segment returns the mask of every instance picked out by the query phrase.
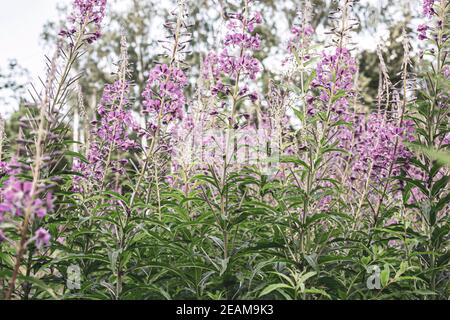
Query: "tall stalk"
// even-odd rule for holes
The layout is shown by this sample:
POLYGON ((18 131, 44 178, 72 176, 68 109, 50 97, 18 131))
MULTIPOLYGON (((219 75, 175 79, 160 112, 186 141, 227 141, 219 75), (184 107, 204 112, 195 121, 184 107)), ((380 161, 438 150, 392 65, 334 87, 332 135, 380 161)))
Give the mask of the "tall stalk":
MULTIPOLYGON (((160 109, 157 118, 156 132, 152 138, 150 145, 144 152, 144 163, 138 175, 136 186, 131 196, 130 207, 133 205, 138 192, 150 164, 153 163, 154 167, 158 166, 156 152, 161 139, 162 129, 162 121, 164 116, 164 106, 167 102, 165 97, 160 97, 160 109)), ((172 48, 169 53, 169 58, 168 69, 170 70, 174 67, 179 67, 182 62, 179 57, 183 50, 181 40, 186 28, 186 15, 184 2, 178 3, 175 27, 172 31, 173 41, 172 48)), ((157 189, 157 196, 160 200, 159 175, 156 169, 154 173, 155 182, 157 189)), ((161 219, 161 205, 158 199, 158 210, 159 216, 161 219)), ((169 73, 165 78, 165 84, 169 81, 170 77, 169 73)))
MULTIPOLYGON (((57 84, 56 93, 53 95, 52 89, 56 80, 57 69, 57 62, 61 48, 58 45, 49 70, 43 98, 40 100, 39 109, 37 135, 35 141, 34 160, 31 168, 32 178, 32 183, 30 192, 30 196, 33 201, 38 196, 37 191, 43 160, 44 145, 48 129, 48 125, 47 112, 55 109, 56 105, 62 103, 63 94, 67 89, 70 72, 75 61, 79 57, 81 48, 84 42, 84 31, 89 22, 86 18, 76 39, 73 45, 70 49, 62 75, 57 84)), ((24 253, 26 249, 29 232, 29 227, 33 214, 31 200, 26 208, 25 207, 23 220, 20 227, 20 239, 17 246, 15 262, 11 278, 7 289, 5 295, 6 300, 10 300, 12 296, 24 253)))

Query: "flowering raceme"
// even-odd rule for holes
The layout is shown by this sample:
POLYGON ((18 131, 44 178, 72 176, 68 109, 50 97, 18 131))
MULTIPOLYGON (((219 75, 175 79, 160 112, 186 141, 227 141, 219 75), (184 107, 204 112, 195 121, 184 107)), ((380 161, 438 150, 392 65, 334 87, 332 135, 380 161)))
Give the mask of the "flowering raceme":
MULTIPOLYGON (((292 35, 288 43, 288 49, 291 54, 294 50, 297 51, 302 50, 307 51, 311 43, 313 34, 314 34, 314 30, 312 26, 308 24, 304 26, 293 26, 291 29, 291 33, 292 35)), ((309 55, 303 55, 301 58, 306 62, 311 59, 309 55)))
POLYGON ((22 216, 25 210, 29 209, 37 217, 41 219, 45 217, 47 213, 47 210, 51 210, 53 206, 52 193, 47 193, 47 201, 46 203, 42 200, 38 198, 34 200, 31 196, 32 182, 27 181, 23 182, 14 177, 10 177, 5 183, 2 190, 2 198, 5 200, 0 205, 0 214, 8 212, 15 216, 22 216))
POLYGON ((183 117, 185 101, 183 90, 187 83, 187 78, 183 71, 175 67, 170 67, 165 64, 161 64, 154 67, 150 72, 146 87, 142 95, 144 99, 143 104, 143 113, 146 114, 152 115, 147 130, 153 131, 156 126, 163 124, 167 124, 176 120, 181 120, 183 117))
POLYGON ((224 44, 225 48, 218 54, 212 52, 208 54, 203 63, 202 75, 206 79, 211 80, 211 92, 214 96, 221 92, 226 95, 231 94, 237 94, 238 98, 248 97, 253 101, 257 100, 258 96, 256 92, 251 92, 247 84, 237 88, 238 92, 232 92, 233 85, 239 85, 240 81, 244 80, 244 75, 251 80, 255 80, 261 69, 259 61, 251 54, 251 50, 259 50, 261 46, 261 40, 259 34, 253 35, 255 26, 262 22, 262 17, 260 13, 256 11, 251 17, 247 17, 239 13, 232 13, 227 16, 231 19, 227 25, 228 32, 225 37, 224 44), (232 52, 237 49, 239 54, 235 55, 232 52))
MULTIPOLYGON (((76 161, 74 163, 73 170, 84 174, 84 178, 89 178, 93 181, 103 181, 103 180, 110 164, 114 172, 123 173, 123 167, 128 161, 124 159, 118 160, 110 160, 112 152, 116 150, 123 151, 127 151, 134 148, 138 145, 129 138, 129 128, 139 133, 140 129, 139 126, 132 116, 131 111, 125 108, 129 102, 128 98, 130 87, 128 80, 118 80, 111 84, 105 86, 102 98, 98 106, 97 111, 100 120, 95 120, 91 123, 95 126, 92 131, 92 136, 97 139, 91 141, 87 156, 88 163, 76 161)), ((76 175, 74 178, 75 190, 81 191, 82 189, 80 182, 85 179, 76 175)))
POLYGON ((103 186, 104 181, 109 169, 117 173, 124 173, 124 166, 129 162, 125 159, 116 160, 112 158, 113 152, 125 152, 137 147, 137 143, 129 138, 129 130, 140 133, 141 129, 128 108, 130 91, 130 83, 127 79, 128 71, 128 57, 127 50, 128 46, 125 37, 122 37, 121 44, 121 59, 118 72, 117 79, 114 83, 105 86, 101 100, 97 107, 97 113, 98 119, 92 121, 92 140, 89 145, 89 149, 87 153, 87 163, 76 161, 73 164, 73 171, 83 174, 83 177, 77 176, 73 177, 74 191, 84 191, 82 182, 87 180, 93 183, 99 183, 103 186))
POLYGON ((313 53, 311 46, 314 33, 314 29, 312 25, 313 8, 310 0, 306 0, 298 10, 294 21, 296 21, 293 25, 290 30, 291 35, 290 36, 287 45, 287 49, 289 54, 283 62, 283 66, 288 63, 295 68, 291 71, 300 71, 301 74, 304 74, 306 70, 306 63, 311 60, 313 53))
POLYGON ((101 34, 101 24, 105 16, 107 0, 74 0, 73 5, 73 10, 71 16, 69 17, 69 21, 72 25, 67 29, 63 29, 60 33, 60 35, 70 37, 74 35, 78 30, 82 30, 86 25, 93 24, 93 30, 87 35, 86 40, 89 44, 90 43, 94 42, 100 38, 101 34))
MULTIPOLYGON (((364 175, 368 174, 370 168, 372 168, 370 174, 372 181, 380 181, 388 176, 390 167, 400 159, 406 160, 412 155, 404 145, 404 141, 413 142, 413 122, 409 120, 405 121, 402 128, 398 127, 392 120, 388 120, 385 115, 376 113, 368 116, 369 117, 359 116, 354 123, 354 145, 350 150, 355 158, 352 168, 352 173, 350 178, 353 180, 357 179, 358 175, 364 175), (397 146, 395 146, 397 138, 397 146)), ((400 172, 398 167, 393 167, 391 175, 398 175, 400 172)))
MULTIPOLYGON (((321 59, 316 68, 316 76, 311 85, 319 89, 318 99, 320 104, 324 106, 319 109, 325 111, 329 109, 339 114, 346 112, 349 104, 348 99, 349 98, 353 97, 353 78, 357 71, 356 61, 351 55, 347 48, 337 48, 334 54, 328 54, 324 52, 321 59), (337 99, 330 100, 335 97, 339 94, 343 95, 337 99)), ((308 112, 309 114, 313 114, 317 111, 312 104, 316 99, 310 96, 307 100, 309 105, 308 112)))
POLYGON ((122 151, 126 151, 136 147, 136 143, 129 138, 128 131, 129 127, 136 131, 139 128, 130 111, 125 109, 125 106, 129 104, 128 96, 129 94, 129 82, 125 80, 118 80, 111 84, 106 86, 104 90, 103 95, 97 110, 100 117, 100 122, 94 121, 94 125, 98 124, 97 128, 94 129, 94 133, 104 142, 112 143, 122 151))
POLYGON ((435 12, 433 8, 433 7, 435 0, 423 0, 423 13, 425 16, 430 18, 435 12))
MULTIPOLYGON (((348 123, 355 121, 355 115, 353 111, 348 108, 350 104, 349 99, 354 97, 354 76, 357 72, 356 60, 352 57, 349 50, 345 48, 336 48, 334 54, 329 54, 323 51, 322 56, 316 67, 316 75, 311 84, 315 95, 309 94, 306 96, 307 110, 307 114, 313 115, 319 112, 326 112, 330 120, 334 122, 341 121, 348 123)), ((348 126, 340 125, 331 130, 328 135, 334 138, 329 142, 336 142, 339 148, 348 149, 352 140, 352 130, 348 126)), ((334 161, 339 168, 338 161, 334 161)), ((333 175, 337 175, 336 171, 333 175)))
POLYGON ((238 103, 248 98, 252 103, 258 100, 257 91, 252 89, 256 79, 261 70, 260 62, 253 55, 253 51, 261 49, 261 37, 255 31, 256 26, 262 23, 262 15, 258 12, 252 12, 251 7, 252 1, 245 0, 245 10, 240 13, 227 13, 228 21, 226 27, 226 33, 223 40, 223 48, 219 53, 211 52, 204 58, 201 71, 201 86, 200 95, 210 100, 201 109, 201 120, 194 117, 195 132, 200 134, 194 134, 194 142, 201 145, 200 156, 194 151, 199 161, 195 169, 209 171, 211 162, 215 164, 214 169, 220 171, 224 166, 230 169, 230 164, 236 165, 242 149, 237 146, 241 141, 237 138, 244 133, 243 127, 257 133, 254 119, 250 119, 250 113, 242 111, 241 107, 246 108, 248 104, 242 106, 238 103))

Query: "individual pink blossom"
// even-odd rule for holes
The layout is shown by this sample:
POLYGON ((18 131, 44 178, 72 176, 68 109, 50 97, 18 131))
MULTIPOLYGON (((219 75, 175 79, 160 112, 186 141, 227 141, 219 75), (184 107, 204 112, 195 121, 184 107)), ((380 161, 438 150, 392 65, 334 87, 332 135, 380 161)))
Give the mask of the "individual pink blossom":
POLYGON ((427 17, 432 17, 433 14, 435 14, 434 8, 433 8, 435 1, 436 0, 423 0, 423 14, 427 17))
POLYGON ((419 40, 424 40, 428 38, 427 33, 429 27, 428 26, 424 24, 420 24, 418 27, 417 31, 419 32, 419 40))
POLYGON ((443 68, 443 74, 446 79, 446 80, 450 81, 450 65, 445 65, 443 68))
POLYGON ((51 238, 50 233, 46 230, 42 228, 39 228, 35 233, 34 237, 32 238, 35 242, 37 248, 40 248, 49 244, 51 238))

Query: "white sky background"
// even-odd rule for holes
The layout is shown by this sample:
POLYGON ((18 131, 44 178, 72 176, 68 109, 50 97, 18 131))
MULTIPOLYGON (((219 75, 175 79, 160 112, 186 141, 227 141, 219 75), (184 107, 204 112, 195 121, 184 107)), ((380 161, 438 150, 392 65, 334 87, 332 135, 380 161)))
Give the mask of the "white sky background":
POLYGON ((46 22, 57 18, 57 4, 71 3, 69 0, 0 0, 0 66, 4 67, 9 59, 17 59, 18 63, 30 71, 33 77, 43 73, 44 67, 44 55, 47 54, 44 50, 40 42, 40 35, 43 30, 43 26, 46 22))
MULTIPOLYGON (((45 49, 42 44, 40 37, 45 23, 51 20, 55 21, 58 15, 57 6, 59 5, 70 4, 72 0, 0 0, 0 68, 4 69, 7 64, 9 59, 16 59, 19 65, 27 69, 30 73, 32 82, 36 82, 38 76, 45 74, 45 70, 44 55, 52 55, 52 52, 46 52, 52 48, 45 49)), ((360 49, 374 49, 379 40, 367 37, 367 35, 359 35, 355 40, 360 49)), ((382 37, 386 35, 387 27, 380 26, 376 38, 382 37)), ((363 0, 375 4, 391 0, 363 0)), ((11 110, 0 110, 0 114, 4 115, 11 112, 11 110)), ((128 3, 128 0, 119 0, 120 5, 128 3)))
MULTIPOLYGON (((0 69, 5 70, 9 60, 14 59, 18 61, 18 65, 30 71, 31 81, 36 82, 38 77, 45 75, 45 55, 52 55, 45 50, 40 39, 44 24, 50 20, 56 20, 58 15, 57 6, 59 4, 70 3, 70 0, 0 0, 0 69)), ((12 107, 2 105, 0 108, 0 114, 4 116, 12 111, 12 107)))

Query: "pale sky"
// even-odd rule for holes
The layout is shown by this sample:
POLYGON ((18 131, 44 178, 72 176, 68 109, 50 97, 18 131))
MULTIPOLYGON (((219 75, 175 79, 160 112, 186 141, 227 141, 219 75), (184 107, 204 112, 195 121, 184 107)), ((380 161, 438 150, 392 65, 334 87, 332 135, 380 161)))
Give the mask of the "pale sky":
POLYGON ((47 54, 40 44, 40 35, 43 29, 43 25, 50 20, 54 20, 57 16, 57 3, 70 3, 70 0, 0 0, 0 65, 4 66, 9 59, 16 59, 20 65, 26 68, 34 75, 41 74, 44 69, 44 55, 47 54))

